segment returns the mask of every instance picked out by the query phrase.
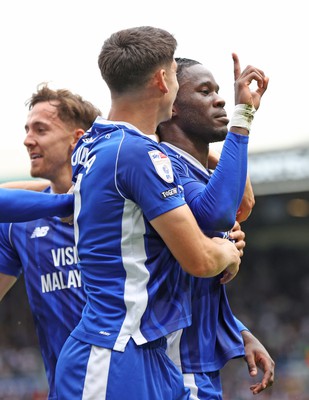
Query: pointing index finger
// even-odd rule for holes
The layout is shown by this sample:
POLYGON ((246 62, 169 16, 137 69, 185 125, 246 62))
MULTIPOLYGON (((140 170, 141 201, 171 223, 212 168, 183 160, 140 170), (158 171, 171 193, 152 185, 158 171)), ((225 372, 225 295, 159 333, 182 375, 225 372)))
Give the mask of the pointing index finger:
POLYGON ((232 57, 234 62, 234 80, 236 81, 239 77, 241 73, 241 71, 239 59, 236 53, 232 53, 232 57))

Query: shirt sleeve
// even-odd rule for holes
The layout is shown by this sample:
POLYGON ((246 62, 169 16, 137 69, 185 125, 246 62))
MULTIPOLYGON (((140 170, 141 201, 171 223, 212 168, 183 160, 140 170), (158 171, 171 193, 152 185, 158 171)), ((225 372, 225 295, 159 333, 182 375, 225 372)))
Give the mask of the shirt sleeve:
POLYGON ((226 231, 232 228, 235 222, 236 214, 242 199, 244 191, 247 175, 247 162, 248 136, 245 136, 229 132, 226 138, 218 165, 209 180, 208 184, 200 182, 188 177, 180 176, 184 189, 186 202, 188 203, 200 226, 204 230, 216 230, 226 231))
POLYGON ((17 278, 21 275, 22 271, 22 266, 18 255, 16 251, 12 245, 10 239, 10 230, 11 224, 4 223, 0 223, 0 272, 7 275, 14 276, 17 278))
POLYGON ((157 217, 162 214, 185 204, 184 198, 179 188, 180 180, 177 173, 173 169, 171 161, 165 152, 156 144, 150 143, 146 141, 143 146, 138 145, 139 139, 134 147, 133 152, 131 143, 129 148, 124 141, 120 152, 121 156, 117 168, 117 184, 118 189, 124 197, 134 201, 142 210, 146 217, 149 221, 157 217))
POLYGON ((71 215, 74 210, 74 196, 71 194, 54 194, 30 191, 21 189, 10 189, 0 188, 0 222, 23 222, 51 216, 56 216, 63 217, 71 215))
POLYGON ((250 330, 239 320, 234 316, 234 319, 236 323, 239 330, 239 332, 241 332, 245 330, 250 332, 250 330))

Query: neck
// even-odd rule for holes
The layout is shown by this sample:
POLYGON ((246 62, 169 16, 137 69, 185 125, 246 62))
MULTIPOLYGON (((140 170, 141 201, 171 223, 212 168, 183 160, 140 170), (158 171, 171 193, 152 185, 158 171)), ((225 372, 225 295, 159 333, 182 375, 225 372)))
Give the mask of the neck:
POLYGON ((165 128, 166 134, 161 135, 161 140, 170 143, 179 148, 185 151, 191 155, 197 160, 206 168, 208 168, 208 164, 209 144, 201 141, 194 140, 186 135, 179 129, 169 129, 168 126, 165 128))
POLYGON ((116 109, 112 107, 108 115, 108 120, 113 121, 121 121, 126 122, 134 126, 138 129, 145 134, 150 135, 155 133, 156 128, 157 124, 154 119, 146 113, 142 114, 138 112, 130 112, 130 108, 122 109, 116 108, 116 109))
POLYGON ((70 166, 69 170, 58 172, 56 176, 48 177, 44 177, 45 179, 49 179, 51 188, 54 193, 63 194, 68 192, 72 185, 72 171, 70 166))
POLYGON ((107 118, 112 121, 122 121, 127 122, 139 129, 139 130, 145 134, 150 135, 154 134, 158 125, 162 120, 162 108, 159 98, 148 93, 147 96, 139 93, 130 93, 129 95, 113 96, 110 110, 107 118))
POLYGON ((61 182, 51 182, 50 185, 53 192, 54 193, 62 194, 67 193, 71 186, 72 186, 72 182, 71 181, 69 182, 65 182, 67 183, 61 182))

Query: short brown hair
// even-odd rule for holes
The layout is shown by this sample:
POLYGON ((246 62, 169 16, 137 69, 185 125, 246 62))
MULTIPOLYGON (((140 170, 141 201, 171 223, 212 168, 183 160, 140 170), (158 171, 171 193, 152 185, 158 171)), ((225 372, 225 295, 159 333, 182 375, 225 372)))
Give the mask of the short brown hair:
POLYGON ((48 83, 42 83, 38 85, 36 93, 32 94, 31 98, 26 101, 26 104, 31 111, 35 104, 43 102, 51 102, 57 108, 58 116, 62 121, 74 127, 82 128, 85 131, 91 127, 97 116, 101 115, 101 111, 88 101, 84 100, 80 95, 74 94, 70 91, 66 89, 60 89, 54 90, 48 87, 48 83))
POLYGON ((123 30, 112 34, 103 44, 98 60, 98 64, 103 78, 111 90, 118 93, 122 93, 129 89, 141 87, 149 78, 156 68, 172 63, 177 45, 177 42, 173 35, 162 29, 149 26, 142 26, 123 30))

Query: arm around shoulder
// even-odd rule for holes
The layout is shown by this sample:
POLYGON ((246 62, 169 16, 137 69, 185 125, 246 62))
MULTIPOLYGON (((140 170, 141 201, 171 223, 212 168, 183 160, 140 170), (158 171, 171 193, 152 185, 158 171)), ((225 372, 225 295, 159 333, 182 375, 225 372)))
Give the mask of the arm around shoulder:
POLYGON ((17 189, 10 189, 0 188, 0 222, 22 222, 50 216, 55 216, 64 217, 73 213, 74 205, 74 196, 71 194, 53 194, 17 189))
POLYGON ((154 228, 162 238, 182 268, 191 275, 199 277, 210 277, 215 276, 225 271, 225 283, 234 278, 238 272, 240 261, 239 253, 234 244, 225 239, 215 238, 211 239, 205 236, 199 227, 188 205, 182 205, 150 221, 154 228))
POLYGON ((37 191, 41 191, 47 188, 50 184, 51 183, 47 180, 41 180, 37 181, 33 180, 27 180, 23 181, 13 181, 5 182, 0 184, 0 188, 17 189, 32 190, 37 191))

